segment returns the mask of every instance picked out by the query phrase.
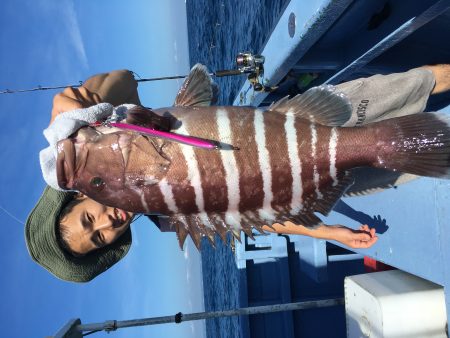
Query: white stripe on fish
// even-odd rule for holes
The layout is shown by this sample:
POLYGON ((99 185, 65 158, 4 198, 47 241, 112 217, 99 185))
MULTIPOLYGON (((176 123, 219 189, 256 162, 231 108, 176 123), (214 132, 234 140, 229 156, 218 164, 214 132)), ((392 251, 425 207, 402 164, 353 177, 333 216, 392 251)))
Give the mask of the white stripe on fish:
POLYGON ((317 137, 317 132, 316 128, 315 123, 311 123, 310 125, 311 133, 311 154, 312 160, 314 164, 313 171, 313 180, 315 187, 315 191, 318 199, 322 199, 324 197, 323 196, 319 189, 320 177, 320 176, 317 169, 316 158, 316 145, 318 140, 317 137))
MULTIPOLYGON (((225 217, 225 221, 237 229, 240 229, 240 221, 239 206, 240 198, 239 179, 240 179, 234 151, 222 150, 220 152, 223 165, 225 172, 225 178, 227 187, 228 207, 225 217)), ((224 142, 232 144, 232 138, 230 121, 228 113, 225 109, 218 109, 216 112, 217 127, 219 135, 219 139, 224 142)))
POLYGON ((213 230, 215 230, 215 229, 214 225, 210 222, 210 219, 207 213, 205 212, 201 212, 198 214, 200 221, 201 219, 202 224, 209 228, 213 230))
MULTIPOLYGON (((203 189, 201 183, 201 178, 200 173, 198 168, 198 164, 193 147, 188 145, 179 144, 179 146, 185 159, 187 167, 187 178, 189 181, 191 186, 194 188, 196 205, 200 213, 205 210, 204 205, 203 189)), ((184 125, 181 125, 177 132, 184 135, 189 135, 188 131, 184 125)))
POLYGON ((242 229, 241 224, 241 216, 239 212, 237 211, 227 211, 225 214, 225 223, 226 223, 232 226, 234 230, 239 231, 242 229))
POLYGON ((265 126, 264 121, 263 111, 257 109, 254 113, 254 117, 255 139, 256 143, 260 170, 262 174, 263 182, 263 186, 264 198, 263 203, 262 210, 260 210, 260 215, 263 219, 270 220, 275 220, 275 215, 271 205, 273 199, 272 184, 272 169, 270 163, 270 156, 266 146, 265 126))
POLYGON ((164 201, 170 211, 174 213, 178 213, 178 209, 176 205, 175 199, 173 193, 172 188, 169 183, 168 184, 167 178, 163 178, 158 183, 159 187, 164 199, 164 201))
POLYGON ((336 186, 338 183, 337 177, 336 158, 336 152, 338 140, 338 132, 336 128, 332 128, 331 131, 330 139, 329 144, 329 151, 330 165, 329 169, 330 175, 333 181, 333 186, 336 186))
POLYGON ((286 136, 287 140, 288 152, 292 176, 292 192, 291 203, 290 205, 292 214, 297 214, 302 208, 303 183, 301 177, 302 167, 301 160, 299 155, 298 146, 298 140, 297 131, 295 127, 295 119, 292 109, 286 115, 285 128, 286 136))

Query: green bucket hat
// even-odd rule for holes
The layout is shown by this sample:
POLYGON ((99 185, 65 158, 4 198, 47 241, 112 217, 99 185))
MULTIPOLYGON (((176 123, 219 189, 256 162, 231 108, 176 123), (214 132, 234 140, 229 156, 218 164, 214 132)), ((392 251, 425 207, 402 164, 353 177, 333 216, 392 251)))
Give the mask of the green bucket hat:
POLYGON ((74 198, 75 194, 72 192, 66 192, 58 191, 48 186, 47 185, 41 197, 27 219, 25 229, 25 237, 28 250, 33 260, 42 266, 55 276, 66 281, 79 282, 88 282, 109 268, 123 258, 127 253, 131 245, 132 240, 130 228, 113 243, 106 247, 95 250, 82 257, 75 257, 62 248, 60 245, 55 231, 61 210, 74 198))

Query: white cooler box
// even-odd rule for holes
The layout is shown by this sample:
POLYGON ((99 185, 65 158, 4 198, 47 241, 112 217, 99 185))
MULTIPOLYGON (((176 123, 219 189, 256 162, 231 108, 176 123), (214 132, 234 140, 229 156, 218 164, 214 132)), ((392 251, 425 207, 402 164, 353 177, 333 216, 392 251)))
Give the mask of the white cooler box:
POLYGON ((393 338, 447 338, 446 331, 447 317, 443 287, 418 277, 399 270, 393 270, 346 277, 344 282, 347 332, 347 338, 354 338, 366 337, 377 338, 386 337, 393 338))

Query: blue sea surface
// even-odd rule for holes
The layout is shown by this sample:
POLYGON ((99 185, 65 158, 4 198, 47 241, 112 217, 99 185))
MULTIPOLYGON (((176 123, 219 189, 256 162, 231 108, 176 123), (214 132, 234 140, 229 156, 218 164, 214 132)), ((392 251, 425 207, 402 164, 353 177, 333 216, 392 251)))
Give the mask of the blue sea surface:
MULTIPOLYGON (((244 1, 234 0, 222 1, 200 0, 187 0, 187 17, 190 59, 191 66, 198 62, 207 66, 210 71, 214 71, 236 68, 235 59, 238 53, 248 51, 255 53, 260 53, 272 30, 276 24, 285 7, 289 4, 289 0, 248 0, 244 1)), ((231 104, 245 80, 245 75, 228 77, 214 78, 220 89, 219 105, 231 104)))
MULTIPOLYGON (((187 0, 187 14, 190 60, 191 66, 197 63, 205 64, 211 71, 236 68, 235 59, 239 52, 249 51, 255 53, 260 52, 283 11, 290 0, 250 0, 242 1, 234 0, 222 1, 200 0, 187 0)), ((205 311, 215 311, 236 308, 240 307, 239 300, 239 273, 234 260, 234 255, 229 245, 222 244, 221 240, 217 237, 215 250, 205 239, 202 244, 202 265, 205 311)), ((239 317, 221 318, 206 320, 206 332, 208 338, 223 337, 240 337, 240 326, 239 317)), ((232 103, 237 93, 246 79, 244 75, 230 77, 214 78, 220 90, 218 105, 228 105, 232 103)))

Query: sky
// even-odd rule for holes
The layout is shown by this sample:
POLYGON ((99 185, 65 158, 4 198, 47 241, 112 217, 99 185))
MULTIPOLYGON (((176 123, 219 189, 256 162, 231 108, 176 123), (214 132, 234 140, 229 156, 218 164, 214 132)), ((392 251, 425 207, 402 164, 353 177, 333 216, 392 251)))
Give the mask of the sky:
MULTIPOLYGON (((70 318, 80 318, 84 324, 112 320, 123 320, 203 311, 203 301, 200 257, 190 239, 183 253, 179 247, 174 233, 162 233, 151 223, 142 219, 133 224, 133 245, 127 257, 90 283, 78 284, 61 281, 33 262, 27 252, 24 239, 24 221, 38 199, 44 187, 38 160, 38 152, 46 146, 42 131, 49 123, 52 98, 56 91, 0 95, 0 113, 3 123, 0 152, 2 160, 0 179, 0 222, 2 230, 0 264, 2 270, 0 277, 2 337, 40 337, 54 335, 70 318)), ((142 0, 125 1, 23 0, 3 0, 1 4, 0 22, 0 90, 28 88, 39 86, 73 84, 94 74, 115 69, 130 69, 144 77, 155 77, 188 74, 189 68, 185 0, 146 1, 142 0)), ((199 321, 179 324, 166 324, 150 327, 118 330, 107 337, 204 337, 204 323, 199 321)), ((174 80, 140 85, 139 92, 142 103, 152 107, 170 106, 182 81, 174 80)), ((105 337, 106 333, 95 333, 96 337, 105 337)))

